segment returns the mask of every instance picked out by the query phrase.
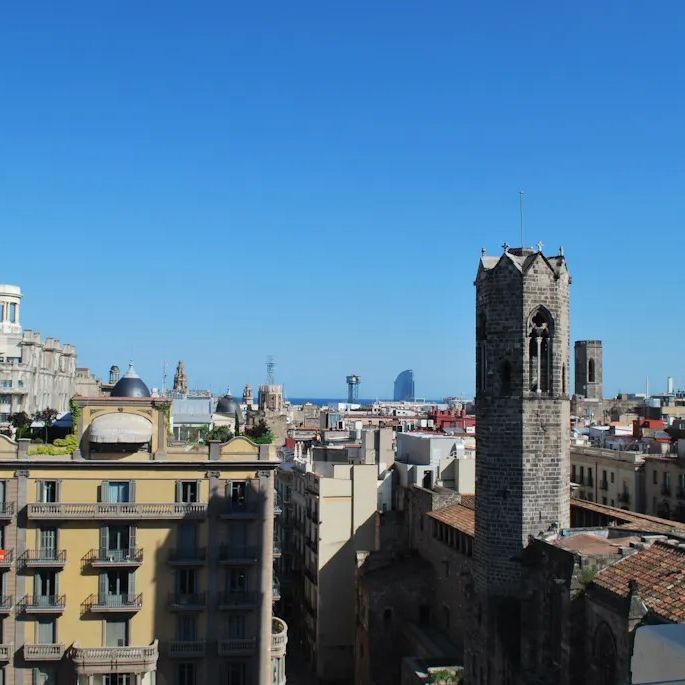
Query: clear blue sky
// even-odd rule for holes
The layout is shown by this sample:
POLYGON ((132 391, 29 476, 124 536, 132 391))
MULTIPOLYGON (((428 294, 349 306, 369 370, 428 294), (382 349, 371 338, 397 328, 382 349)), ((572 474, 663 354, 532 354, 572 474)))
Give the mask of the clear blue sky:
POLYGON ((167 0, 89 2, 20 2, 5 5, 0 26, 0 229, 3 255, 0 282, 20 284, 25 292, 23 324, 78 345, 79 363, 104 376, 111 363, 133 359, 150 385, 159 385, 161 360, 185 359, 192 386, 233 387, 263 382, 265 355, 276 355, 277 377, 291 396, 343 395, 346 373, 360 373, 364 397, 389 396, 396 372, 414 368, 418 394, 430 397, 473 391, 474 276, 481 246, 496 254, 503 242, 518 243, 518 190, 526 192, 526 243, 542 241, 551 252, 563 243, 572 273, 572 339, 599 338, 605 342, 605 390, 643 390, 646 376, 661 390, 669 373, 684 386, 685 120, 685 3, 678 1, 597 3, 410 1, 175 2, 167 0))

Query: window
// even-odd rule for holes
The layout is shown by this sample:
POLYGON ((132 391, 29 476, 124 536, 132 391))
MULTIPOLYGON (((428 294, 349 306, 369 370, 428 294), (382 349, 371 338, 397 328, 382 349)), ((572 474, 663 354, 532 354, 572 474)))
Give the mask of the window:
POLYGON ((50 606, 54 604, 55 600, 57 580, 56 572, 54 570, 42 569, 38 569, 35 574, 34 579, 34 602, 46 606, 50 606))
POLYGON ((197 631, 196 628, 196 616, 188 614, 178 616, 177 621, 177 639, 181 641, 191 641, 196 640, 197 631))
POLYGON ((576 481, 576 467, 574 463, 571 468, 571 481, 574 482, 576 481))
POLYGON ((32 685, 57 685, 56 669, 53 667, 46 667, 32 668, 32 685))
POLYGON ((42 618, 37 621, 36 630, 36 636, 37 644, 56 644, 56 621, 52 618, 42 618))
POLYGON ((529 321, 529 377, 530 389, 537 394, 552 392, 552 372, 553 368, 552 349, 553 326, 552 317, 544 307, 538 307, 533 313, 529 321))
POLYGON ((113 560, 128 560, 135 547, 135 527, 127 525, 110 525, 101 527, 101 534, 100 543, 101 553, 105 558, 113 560))
POLYGON ((602 503, 603 505, 607 505, 607 497, 603 496, 602 499, 602 503))
POLYGON ((38 532, 38 543, 40 558, 45 559, 56 559, 57 545, 57 531, 55 527, 41 527, 38 532))
POLYGON ((43 503, 54 503, 58 501, 58 482, 54 480, 48 481, 37 481, 37 501, 43 503))
POLYGON ((653 473, 653 483, 654 485, 658 484, 658 475, 656 470, 654 470, 653 473))
POLYGON ((241 613, 236 613, 228 615, 226 622, 227 635, 225 636, 229 639, 243 639, 245 636, 245 615, 241 613))
POLYGON ((580 466, 580 471, 579 469, 580 477, 579 481, 581 484, 584 483, 584 466, 580 466))
POLYGON ((128 620, 106 620, 105 633, 106 646, 111 647, 119 647, 128 645, 128 620))
POLYGON ((177 485, 177 502, 186 503, 194 503, 199 501, 199 483, 196 481, 180 481, 177 485))
POLYGON ((109 604, 120 602, 122 605, 128 603, 132 588, 132 574, 128 571, 123 569, 109 570, 101 576, 102 590, 101 594, 105 595, 100 600, 106 600, 109 604))
POLYGON ((588 382, 590 383, 594 383, 595 381, 595 361, 592 357, 588 361, 588 382))
POLYGON ((9 316, 8 318, 10 323, 16 323, 17 321, 17 307, 16 303, 10 303, 9 306, 9 316))
POLYGON ((226 667, 226 676, 225 685, 247 685, 247 681, 246 677, 247 671, 245 662, 239 662, 233 661, 231 662, 227 662, 226 667))
POLYGON ((615 482, 615 476, 614 472, 610 472, 610 482, 613 483, 615 482))
POLYGON ((180 569, 177 574, 177 591, 179 595, 193 595, 197 590, 197 573, 195 569, 190 568, 188 569, 180 569))
POLYGON ((247 591, 247 573, 246 569, 240 568, 230 569, 228 576, 228 588, 230 593, 241 593, 247 591))
POLYGON ((229 485, 229 499, 233 504, 244 505, 247 498, 247 485, 245 481, 232 481, 229 485))
POLYGON ((195 685, 195 663, 180 663, 178 666, 178 676, 177 681, 178 685, 195 685))
POLYGON ((126 503, 131 501, 130 497, 131 491, 130 483, 126 481, 117 482, 111 481, 113 482, 104 482, 102 486, 103 488, 104 502, 120 503, 126 503))

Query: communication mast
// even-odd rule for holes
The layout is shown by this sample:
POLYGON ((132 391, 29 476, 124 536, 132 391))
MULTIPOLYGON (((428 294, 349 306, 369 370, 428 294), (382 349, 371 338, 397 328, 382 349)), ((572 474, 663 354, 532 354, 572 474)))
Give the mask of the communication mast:
POLYGON ((267 383, 269 385, 275 385, 275 374, 274 372, 276 364, 273 355, 269 355, 266 361, 267 383))

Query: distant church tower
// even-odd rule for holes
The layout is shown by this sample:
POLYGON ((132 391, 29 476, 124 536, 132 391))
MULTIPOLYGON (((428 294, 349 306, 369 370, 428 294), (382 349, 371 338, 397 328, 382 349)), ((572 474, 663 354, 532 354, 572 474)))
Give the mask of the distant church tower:
POLYGON ((574 350, 575 354, 575 394, 580 397, 599 400, 603 399, 602 375, 602 342, 598 340, 587 340, 585 341, 576 341, 574 350))
POLYGON ((188 393, 188 383, 186 375, 183 361, 179 361, 177 367, 174 378, 173 392, 178 394, 185 395, 188 393))
POLYGON ((568 375, 569 353, 569 275, 563 255, 551 257, 529 248, 507 248, 500 257, 481 256, 476 281, 476 442, 477 446, 474 563, 475 604, 478 617, 469 644, 468 682, 515 683, 514 676, 503 664, 518 664, 522 567, 518 559, 530 536, 570 526, 570 480, 568 375))

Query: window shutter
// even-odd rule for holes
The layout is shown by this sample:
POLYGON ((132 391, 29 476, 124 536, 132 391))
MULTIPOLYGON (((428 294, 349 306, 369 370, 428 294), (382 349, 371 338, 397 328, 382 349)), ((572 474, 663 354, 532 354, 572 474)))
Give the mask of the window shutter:
POLYGON ((129 550, 133 555, 136 545, 136 527, 133 525, 129 525, 129 550))
POLYGON ((129 484, 129 502, 134 503, 136 500, 136 481, 130 481, 129 484))
POLYGON ((175 500, 176 504, 181 502, 182 492, 181 481, 175 481, 175 500))
POLYGON ((135 573, 131 570, 128 575, 129 595, 130 596, 135 595, 135 573))
POLYGON ((56 487, 55 498, 56 502, 61 502, 62 500, 61 496, 62 486, 62 481, 61 479, 56 481, 56 487))
POLYGON ((105 525, 100 527, 100 533, 99 544, 100 550, 107 551, 109 544, 109 527, 105 525))
POLYGON ((107 594, 108 584, 107 573, 101 573, 99 577, 99 592, 100 598, 104 598, 107 594))
POLYGON ((36 501, 40 503, 43 502, 44 498, 44 494, 43 481, 36 481, 36 501))
POLYGON ((197 480, 196 483, 196 502, 200 502, 201 500, 200 494, 201 490, 200 491, 201 485, 201 481, 197 480))
POLYGON ((109 481, 102 481, 100 488, 100 501, 105 503, 109 501, 109 481))

